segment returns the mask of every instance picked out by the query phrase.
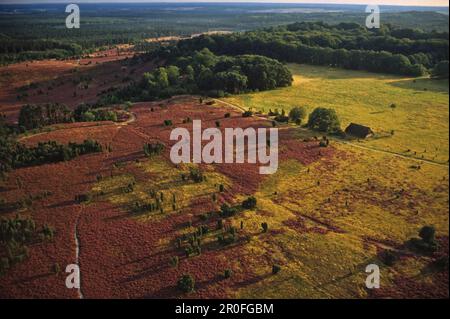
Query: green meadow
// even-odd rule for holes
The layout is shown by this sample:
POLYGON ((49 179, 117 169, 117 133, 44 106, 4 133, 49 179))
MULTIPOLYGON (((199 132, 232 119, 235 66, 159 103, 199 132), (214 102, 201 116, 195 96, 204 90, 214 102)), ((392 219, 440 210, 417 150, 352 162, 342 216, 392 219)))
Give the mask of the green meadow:
POLYGON ((368 147, 447 164, 449 155, 448 145, 449 141, 449 87, 448 80, 438 80, 427 78, 410 78, 317 66, 290 64, 289 67, 294 76, 293 86, 272 91, 239 95, 226 98, 225 101, 257 111, 267 112, 275 109, 288 111, 295 106, 305 106, 309 112, 318 107, 334 108, 338 112, 343 130, 351 122, 369 126, 376 133, 374 138, 357 142, 368 147))

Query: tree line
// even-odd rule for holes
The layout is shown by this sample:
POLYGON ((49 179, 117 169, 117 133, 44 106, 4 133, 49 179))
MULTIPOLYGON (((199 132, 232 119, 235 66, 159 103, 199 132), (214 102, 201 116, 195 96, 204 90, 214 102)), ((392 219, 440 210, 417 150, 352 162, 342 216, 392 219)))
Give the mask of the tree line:
POLYGON ((75 43, 53 40, 41 39, 37 40, 9 39, 3 39, 0 42, 0 64, 2 65, 15 62, 19 62, 29 60, 34 60, 49 59, 53 58, 58 59, 62 59, 81 55, 83 50, 81 46, 75 43))
POLYGON ((111 110, 94 108, 94 107, 88 104, 81 104, 72 112, 65 104, 52 103, 38 105, 32 104, 23 105, 20 111, 18 124, 21 131, 34 129, 49 125, 61 123, 100 121, 116 121, 118 120, 116 111, 111 110))
POLYGON ((448 60, 448 33, 442 33, 432 32, 428 33, 391 28, 387 26, 375 31, 371 31, 356 24, 341 24, 332 26, 321 22, 304 22, 284 26, 255 31, 225 35, 205 35, 192 39, 180 41, 172 51, 179 52, 192 52, 207 48, 216 54, 234 55, 251 54, 261 55, 286 62, 333 66, 348 69, 413 76, 421 76, 434 67, 441 61, 448 60), (408 36, 413 38, 403 38, 408 36))
POLYGON ((28 147, 10 138, 2 137, 0 141, 0 174, 3 174, 13 169, 58 162, 67 161, 79 156, 91 153, 102 152, 102 146, 96 141, 88 139, 80 143, 75 143, 71 142, 66 145, 59 144, 55 141, 39 142, 36 146, 28 147))

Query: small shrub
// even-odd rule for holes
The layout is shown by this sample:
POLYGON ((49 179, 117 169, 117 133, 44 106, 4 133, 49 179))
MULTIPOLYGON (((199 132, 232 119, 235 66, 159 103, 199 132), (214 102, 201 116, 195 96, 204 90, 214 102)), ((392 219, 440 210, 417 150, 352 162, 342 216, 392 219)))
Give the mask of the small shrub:
POLYGON ((381 255, 381 259, 384 264, 388 266, 393 266, 397 260, 398 258, 397 254, 394 252, 390 250, 385 250, 381 255))
POLYGON ((252 197, 249 197, 245 200, 243 201, 242 206, 245 209, 254 209, 256 207, 257 201, 255 197, 254 196, 250 196, 252 197))
POLYGON ((329 139, 325 136, 324 135, 322 139, 319 143, 319 146, 322 147, 328 147, 329 145, 329 139))
POLYGON ((184 274, 178 281, 177 283, 177 287, 182 291, 185 293, 193 292, 195 288, 195 281, 193 277, 189 274, 184 274))
POLYGON ((303 107, 295 107, 290 110, 289 115, 290 120, 296 123, 298 124, 296 125, 300 125, 302 120, 306 117, 307 113, 305 108, 303 107))
POLYGON ((235 207, 232 207, 226 204, 223 204, 221 207, 221 216, 224 217, 230 217, 235 215, 238 211, 235 207))
POLYGON ((267 233, 268 229, 268 225, 267 222, 263 222, 261 225, 262 229, 264 233, 267 233))
POLYGON ((52 267, 52 272, 55 274, 59 274, 61 272, 61 268, 59 264, 57 263, 55 263, 52 267))
POLYGON ((274 120, 281 123, 288 123, 289 121, 289 117, 285 115, 279 115, 275 117, 274 120))
POLYGON ((251 117, 253 116, 253 112, 249 110, 244 112, 243 112, 242 116, 245 117, 251 117))
POLYGON ((199 183, 204 181, 205 178, 202 171, 200 169, 196 168, 191 168, 190 171, 190 177, 195 183, 199 183))
POLYGON ((225 246, 232 244, 236 242, 236 234, 235 232, 233 233, 223 234, 218 236, 217 239, 219 244, 225 246))
POLYGON ((193 250, 192 247, 186 247, 184 251, 185 253, 186 258, 188 258, 193 254, 193 250))
POLYGON ((231 277, 232 275, 232 270, 230 269, 226 269, 224 272, 224 277, 227 279, 231 277))
POLYGON ((279 115, 279 113, 277 109, 274 111, 271 110, 273 109, 269 109, 268 116, 275 116, 279 115))
POLYGON ((208 233, 209 233, 209 227, 206 225, 203 225, 199 226, 197 230, 197 234, 200 236, 202 236, 208 233))
POLYGON ((41 234, 42 234, 43 239, 50 240, 52 240, 54 236, 55 232, 55 230, 51 227, 46 224, 42 226, 41 234))
POLYGON ((171 257, 170 261, 170 265, 175 268, 178 267, 179 263, 179 259, 178 256, 174 256, 172 257, 171 257))
POLYGON ((419 238, 413 238, 408 241, 408 246, 412 249, 422 253, 428 254, 436 252, 438 248, 438 244, 435 239, 435 228, 432 226, 424 226, 419 232, 419 238))
POLYGON ((277 274, 281 271, 281 267, 278 265, 273 265, 272 268, 272 273, 273 275, 277 274))
POLYGON ((448 271, 449 267, 449 260, 448 256, 443 256, 437 259, 432 263, 432 267, 436 268, 439 271, 448 271))
POLYGON ((432 226, 424 226, 419 232, 419 237, 426 243, 434 243, 435 241, 435 228, 432 226))
POLYGON ((90 194, 80 194, 75 196, 75 201, 78 203, 82 203, 87 202, 91 200, 91 198, 90 194))
POLYGON ((149 157, 153 156, 160 155, 164 149, 164 145, 162 143, 158 142, 154 143, 145 143, 143 146, 143 150, 145 155, 149 157))

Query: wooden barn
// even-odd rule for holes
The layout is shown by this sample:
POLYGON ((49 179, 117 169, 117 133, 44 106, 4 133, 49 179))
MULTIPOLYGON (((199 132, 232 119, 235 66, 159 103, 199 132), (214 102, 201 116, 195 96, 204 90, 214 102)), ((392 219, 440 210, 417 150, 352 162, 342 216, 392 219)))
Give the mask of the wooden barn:
POLYGON ((359 138, 366 138, 374 135, 374 133, 370 127, 364 126, 359 124, 351 123, 345 130, 345 134, 359 138))

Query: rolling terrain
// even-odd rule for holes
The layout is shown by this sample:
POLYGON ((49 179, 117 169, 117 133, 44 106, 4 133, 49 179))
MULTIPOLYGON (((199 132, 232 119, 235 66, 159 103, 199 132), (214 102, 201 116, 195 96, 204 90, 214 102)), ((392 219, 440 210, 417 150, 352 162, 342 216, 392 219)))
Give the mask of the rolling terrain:
MULTIPOLYGON (((164 120, 171 119, 175 125, 190 128, 190 123, 183 123, 186 118, 199 119, 211 125, 220 120, 222 127, 269 126, 271 122, 264 117, 242 118, 240 110, 218 102, 213 105, 200 104, 198 98, 186 96, 159 102, 133 104, 130 111, 133 116, 127 123, 59 124, 39 134, 27 136, 22 142, 32 146, 40 141, 53 140, 63 143, 93 138, 109 148, 103 153, 83 156, 68 162, 17 169, 9 174, 0 191, 8 203, 47 190, 51 196, 3 216, 31 216, 39 224, 51 224, 56 230, 54 240, 31 246, 30 257, 0 278, 2 297, 127 298, 187 297, 194 298, 230 297, 267 298, 341 298, 446 296, 445 272, 425 271, 434 260, 449 253, 445 245, 433 256, 416 254, 405 247, 405 242, 416 235, 423 225, 434 224, 441 243, 448 241, 448 166, 423 162, 417 170, 416 161, 332 141, 328 148, 321 148, 312 131, 290 125, 280 128, 280 166, 277 173, 268 177, 259 176, 256 167, 246 164, 229 167, 224 164, 199 166, 207 179, 199 184, 182 180, 181 175, 189 173, 189 166, 174 166, 168 158, 170 128, 163 125, 164 120), (364 266, 370 262, 382 263, 382 253, 386 250, 398 252, 400 259, 393 267, 383 266, 383 287, 375 295, 364 287, 364 266), (256 207, 225 219, 225 228, 216 229, 220 216, 217 211, 223 203, 237 204, 252 194, 257 200, 256 207), (65 272, 54 274, 51 269, 54 264, 64 265, 75 262, 81 266, 81 292, 66 289, 64 284, 65 272), (195 232, 203 225, 210 231, 202 235, 202 254, 186 257, 176 238, 195 232), (155 191, 168 199, 162 211, 133 211, 133 204, 150 202, 155 191), (191 273, 197 281, 196 291, 185 296, 176 289, 176 280, 184 273, 191 273), (146 158, 141 146, 156 139, 168 146, 161 156, 146 158), (216 238, 232 225, 237 229, 237 242, 223 246, 216 238), (78 203, 75 199, 78 194, 89 194, 89 202, 78 203), (273 264, 280 265, 282 271, 276 275, 271 274, 273 264), (224 279, 223 273, 227 268, 233 272, 232 278, 224 279), (176 255, 179 259, 178 267, 172 267, 170 261, 176 255), (268 232, 262 230, 261 223, 268 223, 268 232), (172 197, 176 199, 176 206, 172 206, 172 197)), ((398 108, 390 110, 391 92, 384 89, 411 91, 396 83, 409 80, 394 79, 362 72, 346 72, 323 68, 290 65, 296 71, 294 87, 269 92, 232 97, 227 100, 244 106, 263 109, 311 103, 315 98, 317 104, 335 107, 345 123, 356 119, 377 129, 390 130, 394 124, 386 123, 392 113, 402 115, 409 95, 397 95, 398 108), (358 91, 354 88, 355 103, 345 93, 332 100, 332 93, 348 85, 353 80, 353 88, 368 85, 378 92, 377 97, 358 107, 358 91), (378 115, 371 115, 368 111, 384 110, 378 115)), ((433 101, 427 113, 432 115, 445 107, 443 86, 425 83, 431 89, 414 99, 415 103, 424 103, 422 99, 433 101)), ((384 144, 374 145, 378 140, 366 141, 362 145, 384 148, 395 136, 381 140, 384 144)), ((406 118, 404 123, 396 121, 403 128, 416 128, 406 118)), ((402 138, 398 127, 399 140, 390 146, 413 141, 402 138)), ((423 135, 431 139, 431 133, 425 129, 423 135)), ((400 144, 404 148, 413 144, 400 144)))
POLYGON ((0 40, 0 256, 0 298, 135 299, 287 298, 318 299, 448 298, 449 218, 449 96, 448 67, 448 8, 385 7, 382 30, 364 29, 364 6, 245 4, 217 4, 85 4, 81 30, 56 29, 51 22, 62 17, 62 5, 0 6, 0 40), (271 175, 261 175, 257 163, 174 164, 170 157, 173 129, 184 128, 193 136, 193 120, 201 120, 203 128, 218 128, 223 136, 226 128, 277 128, 279 137, 278 171, 271 175), (78 265, 82 279, 79 289, 66 288, 66 265, 78 265), (381 272, 380 289, 368 289, 366 265, 377 264, 381 272), (371 129, 367 137, 353 137, 344 130, 353 122, 371 129), (316 118, 326 125, 313 127, 314 114, 320 107, 324 113, 316 118), (196 282, 183 287, 184 276, 196 282))

